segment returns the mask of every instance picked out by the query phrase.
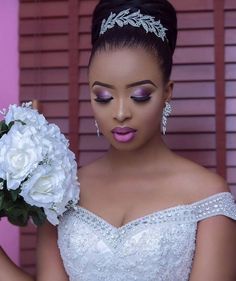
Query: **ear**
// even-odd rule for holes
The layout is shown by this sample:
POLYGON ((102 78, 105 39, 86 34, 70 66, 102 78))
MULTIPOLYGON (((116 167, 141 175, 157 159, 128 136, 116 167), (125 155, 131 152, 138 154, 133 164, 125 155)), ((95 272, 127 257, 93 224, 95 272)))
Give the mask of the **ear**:
POLYGON ((169 101, 171 100, 173 92, 174 85, 174 81, 170 80, 169 80, 165 87, 164 97, 164 101, 170 102, 169 101))

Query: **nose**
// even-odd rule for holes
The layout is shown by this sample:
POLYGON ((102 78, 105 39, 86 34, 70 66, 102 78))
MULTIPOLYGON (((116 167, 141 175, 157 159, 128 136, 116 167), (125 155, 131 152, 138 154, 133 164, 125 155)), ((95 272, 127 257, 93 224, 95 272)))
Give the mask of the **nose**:
POLYGON ((132 115, 128 104, 126 103, 128 102, 123 99, 120 99, 115 105, 113 118, 117 120, 117 121, 122 122, 126 120, 126 119, 130 119, 132 115))

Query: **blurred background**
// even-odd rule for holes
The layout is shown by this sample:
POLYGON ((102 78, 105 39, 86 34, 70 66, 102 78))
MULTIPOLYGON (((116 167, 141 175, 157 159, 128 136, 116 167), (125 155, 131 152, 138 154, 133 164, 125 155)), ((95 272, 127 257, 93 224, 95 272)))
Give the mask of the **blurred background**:
MULTIPOLYGON (((36 108, 45 115, 49 122, 55 122, 70 140, 71 149, 75 152, 79 167, 83 166, 104 153, 109 145, 103 137, 97 138, 92 111, 90 106, 87 76, 87 65, 91 47, 90 39, 91 14, 98 0, 0 0, 0 109, 7 107, 11 103, 18 103, 33 100, 36 108)), ((170 0, 177 10, 178 14, 179 35, 177 47, 174 57, 174 65, 172 77, 175 82, 174 94, 172 102, 173 112, 168 122, 167 135, 163 137, 166 143, 176 152, 222 175, 227 181, 236 198, 236 0, 170 0)), ((0 221, 0 243, 15 263, 19 265, 27 271, 34 274, 35 270, 35 254, 36 230, 33 225, 21 229, 12 226, 5 220, 0 221)))

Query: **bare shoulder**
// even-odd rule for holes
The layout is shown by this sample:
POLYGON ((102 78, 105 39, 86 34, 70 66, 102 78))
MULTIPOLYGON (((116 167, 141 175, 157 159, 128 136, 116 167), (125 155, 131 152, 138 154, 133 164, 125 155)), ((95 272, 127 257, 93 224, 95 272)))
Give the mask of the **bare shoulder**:
POLYGON ((181 189, 185 195, 185 199, 186 203, 192 203, 201 200, 217 193, 224 192, 229 192, 228 184, 225 179, 216 173, 190 160, 180 156, 177 156, 175 162, 176 164, 174 170, 174 176, 175 182, 179 183, 178 185, 181 189))
MULTIPOLYGON (((234 220, 226 216, 213 215, 206 219, 201 220, 198 224, 198 227, 196 239, 196 247, 194 257, 193 265, 190 278, 191 281, 204 280, 210 280, 219 281, 223 280, 231 281, 236 280, 236 271, 234 262, 236 258, 236 243, 235 239, 236 231, 236 225, 234 220)), ((192 202, 200 200, 221 192, 230 192, 227 183, 224 178, 209 170, 194 163, 189 163, 189 181, 192 181, 191 190, 191 200, 192 202)))

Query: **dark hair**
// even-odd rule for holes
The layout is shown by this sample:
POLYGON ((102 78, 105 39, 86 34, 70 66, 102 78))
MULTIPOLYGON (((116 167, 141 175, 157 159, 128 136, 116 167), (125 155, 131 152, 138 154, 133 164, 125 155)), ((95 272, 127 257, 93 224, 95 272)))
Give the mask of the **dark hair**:
POLYGON ((153 53, 157 59, 163 72, 163 76, 165 83, 169 80, 173 63, 172 58, 176 46, 177 34, 177 21, 176 12, 173 6, 166 0, 100 0, 93 13, 92 24, 92 49, 89 66, 93 57, 97 51, 115 49, 125 47, 141 47, 153 53), (157 37, 154 33, 147 32, 142 28, 134 27, 128 24, 122 27, 117 25, 107 31, 103 34, 99 35, 103 19, 107 19, 111 12, 117 14, 125 9, 130 9, 130 13, 140 10, 143 15, 148 15, 153 16, 156 20, 160 20, 163 26, 168 29, 166 32, 167 40, 162 41, 162 39, 157 37))

